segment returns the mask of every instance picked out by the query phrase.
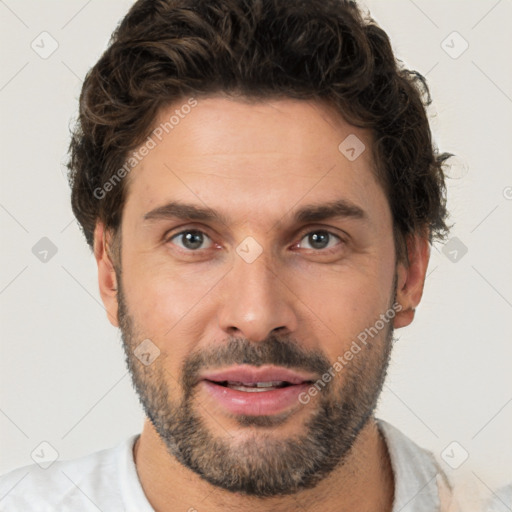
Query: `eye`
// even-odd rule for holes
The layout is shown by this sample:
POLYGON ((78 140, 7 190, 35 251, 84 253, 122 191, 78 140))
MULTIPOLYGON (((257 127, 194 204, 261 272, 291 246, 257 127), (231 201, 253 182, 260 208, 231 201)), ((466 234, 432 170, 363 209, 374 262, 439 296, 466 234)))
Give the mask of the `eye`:
POLYGON ((187 230, 179 233, 169 238, 169 241, 171 241, 180 247, 187 250, 192 251, 196 251, 200 249, 206 249, 210 248, 213 244, 211 239, 204 233, 198 230, 187 230), (206 242, 207 246, 203 246, 206 242))
POLYGON ((318 231, 313 231, 305 235, 301 240, 297 246, 301 246, 302 242, 305 240, 309 247, 302 247, 306 249, 320 250, 329 249, 337 245, 336 242, 342 242, 341 238, 338 236, 325 230, 316 230, 318 231))

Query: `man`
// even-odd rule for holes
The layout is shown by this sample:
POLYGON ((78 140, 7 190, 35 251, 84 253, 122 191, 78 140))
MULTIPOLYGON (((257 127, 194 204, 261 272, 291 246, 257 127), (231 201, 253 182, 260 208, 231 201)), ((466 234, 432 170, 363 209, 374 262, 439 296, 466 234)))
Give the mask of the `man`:
POLYGON ((73 461, 58 461, 45 471, 35 466, 14 471, 2 478, 3 510, 202 511, 429 511, 454 509, 449 484, 431 456, 374 413, 385 377, 395 330, 411 324, 422 293, 429 256, 429 243, 447 233, 443 163, 448 156, 434 150, 425 108, 430 96, 421 76, 398 66, 385 33, 352 2, 340 0, 141 0, 134 5, 114 34, 110 46, 85 79, 80 102, 80 116, 71 142, 69 167, 73 209, 97 261, 100 291, 110 322, 121 329, 128 367, 147 418, 142 432, 113 448, 73 461))

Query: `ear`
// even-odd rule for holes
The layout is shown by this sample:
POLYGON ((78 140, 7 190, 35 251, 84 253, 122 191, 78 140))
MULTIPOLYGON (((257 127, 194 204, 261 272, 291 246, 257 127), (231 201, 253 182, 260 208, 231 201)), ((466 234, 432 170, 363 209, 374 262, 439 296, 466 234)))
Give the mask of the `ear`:
POLYGON ((95 228, 94 235, 94 254, 98 268, 98 278, 100 294, 107 313, 108 318, 111 324, 115 327, 119 327, 118 318, 117 283, 117 279, 114 266, 110 255, 108 249, 112 245, 111 240, 111 234, 105 231, 104 224, 98 221, 95 228))
POLYGON ((406 326, 413 322, 415 310, 421 299, 430 255, 430 246, 427 237, 419 235, 410 235, 406 241, 409 264, 406 262, 399 263, 397 267, 397 283, 396 300, 402 309, 394 316, 394 328, 398 328, 406 326))

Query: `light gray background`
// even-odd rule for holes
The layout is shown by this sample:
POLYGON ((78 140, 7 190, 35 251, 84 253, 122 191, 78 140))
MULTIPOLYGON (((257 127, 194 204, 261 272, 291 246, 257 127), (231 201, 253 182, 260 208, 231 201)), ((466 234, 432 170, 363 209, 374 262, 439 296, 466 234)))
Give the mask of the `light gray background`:
MULTIPOLYGON (((366 5, 390 36, 398 56, 427 77, 435 100, 431 112, 435 137, 442 150, 457 154, 448 184, 453 227, 451 246, 433 248, 424 297, 412 326, 398 331, 399 339, 379 408, 379 416, 394 424, 420 444, 432 450, 450 476, 467 481, 470 488, 486 491, 512 481, 512 384, 511 373, 512 253, 512 132, 511 1, 371 0, 366 5), (440 455, 455 440, 447 452, 452 466, 468 451, 470 457, 455 471, 440 455), (459 58, 452 58, 463 49, 464 39, 470 46, 459 58), (461 243, 469 250, 462 256, 461 243)), ((2 63, 0 78, 2 188, 0 196, 0 218, 3 242, 0 271, 1 337, 0 370, 0 473, 32 462, 30 454, 43 441, 49 442, 65 460, 112 445, 141 429, 143 416, 127 375, 118 332, 109 325, 98 293, 96 265, 71 213, 65 166, 70 120, 75 116, 82 79, 104 49, 112 31, 132 2, 127 0, 5 1, 0 1, 2 63), (44 263, 31 250, 42 237, 50 238, 58 252, 44 263), (44 60, 31 47, 31 42, 48 50, 51 42, 40 33, 46 30, 60 45, 53 54, 44 60)))

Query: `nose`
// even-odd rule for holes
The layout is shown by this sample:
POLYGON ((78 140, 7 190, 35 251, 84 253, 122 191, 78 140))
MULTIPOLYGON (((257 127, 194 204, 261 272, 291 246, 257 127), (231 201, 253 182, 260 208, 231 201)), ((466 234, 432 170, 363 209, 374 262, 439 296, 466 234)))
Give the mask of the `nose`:
POLYGON ((280 276, 274 265, 262 254, 259 258, 249 264, 237 255, 234 256, 234 265, 223 281, 220 293, 220 304, 218 312, 219 327, 230 336, 241 336, 251 341, 257 342, 265 340, 271 333, 288 334, 295 331, 297 327, 297 319, 294 307, 294 295, 284 277, 280 276))

